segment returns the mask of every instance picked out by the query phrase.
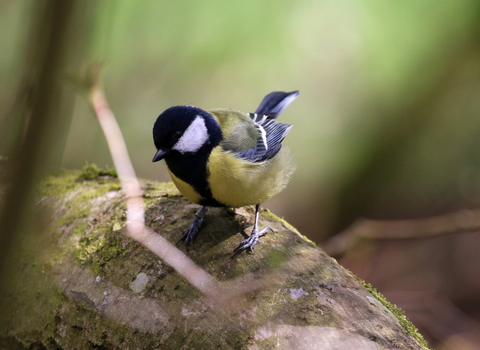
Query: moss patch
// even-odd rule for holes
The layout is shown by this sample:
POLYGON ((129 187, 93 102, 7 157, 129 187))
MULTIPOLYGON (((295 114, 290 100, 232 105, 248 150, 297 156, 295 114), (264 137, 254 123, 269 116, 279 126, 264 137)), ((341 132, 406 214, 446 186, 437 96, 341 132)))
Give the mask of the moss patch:
POLYGON ((313 246, 316 246, 316 243, 311 240, 307 237, 301 234, 298 230, 285 220, 284 219, 277 216, 267 209, 263 209, 262 212, 262 216, 263 214, 265 218, 272 220, 276 222, 280 222, 286 229, 296 233, 296 234, 300 236, 302 240, 309 243, 313 246))
POLYGON ((421 346, 428 350, 430 349, 428 343, 416 327, 406 316, 403 310, 391 303, 379 292, 370 284, 357 277, 356 277, 359 282, 378 300, 397 318, 404 329, 412 336, 418 341, 421 346))
POLYGON ((118 177, 116 170, 112 168, 107 168, 103 169, 98 167, 97 165, 93 163, 89 164, 87 163, 82 169, 81 171, 80 178, 86 180, 93 180, 101 176, 103 176, 118 177))

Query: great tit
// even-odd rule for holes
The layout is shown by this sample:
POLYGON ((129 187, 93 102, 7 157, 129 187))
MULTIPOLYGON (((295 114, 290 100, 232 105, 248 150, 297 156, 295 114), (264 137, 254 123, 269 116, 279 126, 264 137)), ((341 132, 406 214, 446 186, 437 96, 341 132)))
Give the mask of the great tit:
POLYGON ((259 230, 258 225, 260 210, 260 204, 277 194, 285 188, 294 170, 288 150, 282 149, 281 143, 293 126, 280 123, 275 120, 282 111, 300 94, 297 90, 292 92, 273 92, 264 97, 255 113, 244 113, 234 109, 220 108, 206 111, 193 106, 176 106, 168 108, 157 118, 153 128, 153 139, 157 151, 151 161, 155 162, 165 159, 171 177, 178 190, 191 202, 202 205, 195 215, 194 219, 179 241, 183 240, 186 248, 193 241, 199 230, 207 211, 207 206, 241 207, 255 204, 255 216, 254 225, 251 235, 240 243, 234 251, 233 257, 247 249, 253 253, 254 247, 262 236, 266 234, 270 227, 259 230))

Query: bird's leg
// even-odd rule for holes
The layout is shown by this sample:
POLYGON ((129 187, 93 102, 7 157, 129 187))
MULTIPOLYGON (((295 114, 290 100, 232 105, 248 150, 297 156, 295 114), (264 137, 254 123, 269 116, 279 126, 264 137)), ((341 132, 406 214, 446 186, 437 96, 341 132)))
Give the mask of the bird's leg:
POLYGON ((260 231, 258 229, 258 224, 260 212, 260 204, 257 204, 255 210, 255 217, 254 226, 251 235, 240 243, 240 244, 236 249, 235 247, 234 253, 232 257, 233 258, 239 254, 243 251, 248 249, 250 252, 254 253, 254 246, 259 242, 259 238, 267 234, 268 230, 273 231, 272 227, 266 227, 260 231))
POLYGON ((184 244, 187 251, 189 245, 194 239, 198 233, 200 228, 202 224, 207 211, 207 207, 203 206, 196 212, 195 216, 188 229, 184 232, 182 236, 176 244, 178 245, 179 242, 184 241, 184 244))

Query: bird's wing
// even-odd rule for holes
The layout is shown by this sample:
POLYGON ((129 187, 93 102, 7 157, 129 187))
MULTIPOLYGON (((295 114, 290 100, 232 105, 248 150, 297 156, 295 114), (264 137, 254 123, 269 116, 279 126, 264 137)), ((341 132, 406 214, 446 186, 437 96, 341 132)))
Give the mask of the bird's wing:
POLYGON ((209 111, 219 123, 222 131, 222 139, 221 146, 224 150, 235 153, 247 150, 256 147, 258 136, 258 132, 252 120, 247 113, 244 113, 237 110, 224 108, 216 108, 209 111))
POLYGON ((293 126, 293 125, 282 124, 278 122, 271 116, 250 113, 249 115, 253 122, 258 134, 257 143, 255 147, 242 151, 236 153, 238 157, 254 162, 261 162, 270 159, 275 156, 282 147, 281 143, 293 126))
POLYGON ((299 96, 299 91, 287 92, 276 91, 265 96, 258 107, 255 113, 246 114, 232 109, 214 109, 210 110, 221 126, 223 135, 222 148, 233 153, 237 156, 248 161, 257 163, 270 159, 276 155, 282 147, 281 143, 292 127, 292 125, 282 124, 275 120, 282 111, 299 96))
POLYGON ((282 147, 281 143, 293 126, 280 123, 275 120, 282 111, 299 96, 299 91, 287 92, 276 91, 269 94, 264 97, 254 114, 249 114, 258 132, 258 137, 256 146, 252 148, 243 151, 237 152, 237 155, 252 162, 261 162, 270 159, 275 156, 282 147))

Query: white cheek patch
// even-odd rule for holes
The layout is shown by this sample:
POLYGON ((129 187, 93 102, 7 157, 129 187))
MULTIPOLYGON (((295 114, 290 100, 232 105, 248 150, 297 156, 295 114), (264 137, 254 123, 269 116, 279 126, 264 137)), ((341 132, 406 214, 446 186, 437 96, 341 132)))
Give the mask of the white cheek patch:
POLYGON ((196 118, 185 131, 181 137, 177 142, 172 149, 177 151, 181 153, 192 152, 196 152, 205 144, 209 137, 205 122, 203 118, 198 115, 196 118))

